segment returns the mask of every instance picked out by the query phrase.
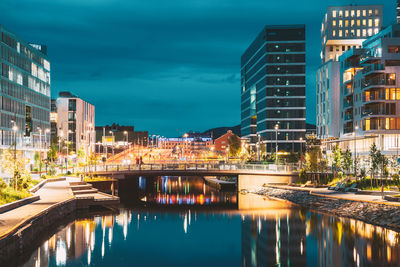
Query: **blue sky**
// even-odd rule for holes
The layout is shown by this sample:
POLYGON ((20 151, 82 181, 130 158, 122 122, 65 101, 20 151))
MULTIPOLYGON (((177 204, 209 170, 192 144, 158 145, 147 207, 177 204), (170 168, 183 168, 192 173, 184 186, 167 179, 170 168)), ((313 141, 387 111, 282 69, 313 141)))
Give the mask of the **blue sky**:
MULTIPOLYGON (((136 129, 169 136, 175 136, 190 130, 199 131, 221 126, 232 126, 240 123, 240 56, 266 24, 306 24, 307 29, 307 121, 315 124, 315 72, 319 64, 320 40, 320 25, 327 6, 349 4, 353 1, 331 0, 293 0, 279 1, 255 0, 105 0, 0 0, 0 24, 26 40, 47 45, 52 67, 52 95, 56 96, 59 91, 71 91, 96 106, 96 124, 101 125, 114 123, 135 125, 136 129)), ((363 0, 357 4, 384 4, 384 26, 395 20, 395 0, 363 0)))

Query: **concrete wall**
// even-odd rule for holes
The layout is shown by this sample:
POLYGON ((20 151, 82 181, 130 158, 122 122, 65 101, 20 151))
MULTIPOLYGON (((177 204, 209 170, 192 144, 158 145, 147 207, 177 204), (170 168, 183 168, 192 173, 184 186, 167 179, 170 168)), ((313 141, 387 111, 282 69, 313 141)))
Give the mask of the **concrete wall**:
POLYGON ((292 183, 296 182, 298 178, 298 174, 288 175, 290 174, 286 175, 270 175, 266 176, 254 175, 239 175, 238 178, 238 189, 239 191, 243 189, 250 190, 252 190, 261 189, 264 184, 272 183, 278 183, 285 184, 292 183))

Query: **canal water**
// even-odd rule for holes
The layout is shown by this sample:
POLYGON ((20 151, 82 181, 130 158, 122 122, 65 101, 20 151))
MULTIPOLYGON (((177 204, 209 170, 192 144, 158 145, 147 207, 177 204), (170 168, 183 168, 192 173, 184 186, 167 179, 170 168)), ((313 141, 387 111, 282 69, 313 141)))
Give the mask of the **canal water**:
POLYGON ((286 202, 249 194, 244 195, 231 191, 220 191, 206 184, 201 177, 139 177, 119 185, 122 207, 117 211, 94 211, 81 215, 62 226, 46 238, 31 254, 21 258, 21 266, 297 266, 400 266, 400 258, 399 233, 383 228, 374 226, 358 221, 311 212, 286 202))

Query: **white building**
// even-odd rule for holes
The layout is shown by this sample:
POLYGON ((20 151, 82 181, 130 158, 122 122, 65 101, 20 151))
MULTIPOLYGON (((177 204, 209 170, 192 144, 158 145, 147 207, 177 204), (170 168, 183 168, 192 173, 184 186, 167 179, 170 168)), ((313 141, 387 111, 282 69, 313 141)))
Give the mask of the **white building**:
POLYGON ((94 129, 95 125, 95 107, 89 103, 74 95, 68 92, 60 92, 59 96, 56 100, 56 116, 52 116, 57 126, 57 133, 59 140, 63 140, 68 143, 72 143, 73 151, 76 152, 80 149, 89 154, 94 151, 95 143, 95 133, 94 129))
POLYGON ((352 5, 348 6, 333 6, 329 7, 322 23, 321 32, 321 58, 322 64, 317 73, 317 135, 322 139, 339 137, 340 127, 340 88, 340 65, 338 62, 340 56, 345 52, 351 49, 361 47, 366 38, 370 37, 379 32, 382 25, 383 9, 383 5, 367 5, 361 6, 352 5))

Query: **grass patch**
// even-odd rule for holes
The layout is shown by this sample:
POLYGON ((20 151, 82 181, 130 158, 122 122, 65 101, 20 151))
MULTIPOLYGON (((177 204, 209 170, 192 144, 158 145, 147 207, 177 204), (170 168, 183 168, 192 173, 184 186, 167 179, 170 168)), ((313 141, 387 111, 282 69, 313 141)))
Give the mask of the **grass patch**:
POLYGON ((89 182, 93 182, 106 181, 110 181, 113 179, 109 177, 100 176, 92 177, 86 176, 85 178, 84 176, 84 181, 89 182))
POLYGON ((3 205, 12 202, 28 197, 32 196, 31 195, 28 191, 24 190, 20 191, 17 191, 10 187, 8 187, 0 191, 0 205, 3 205))

